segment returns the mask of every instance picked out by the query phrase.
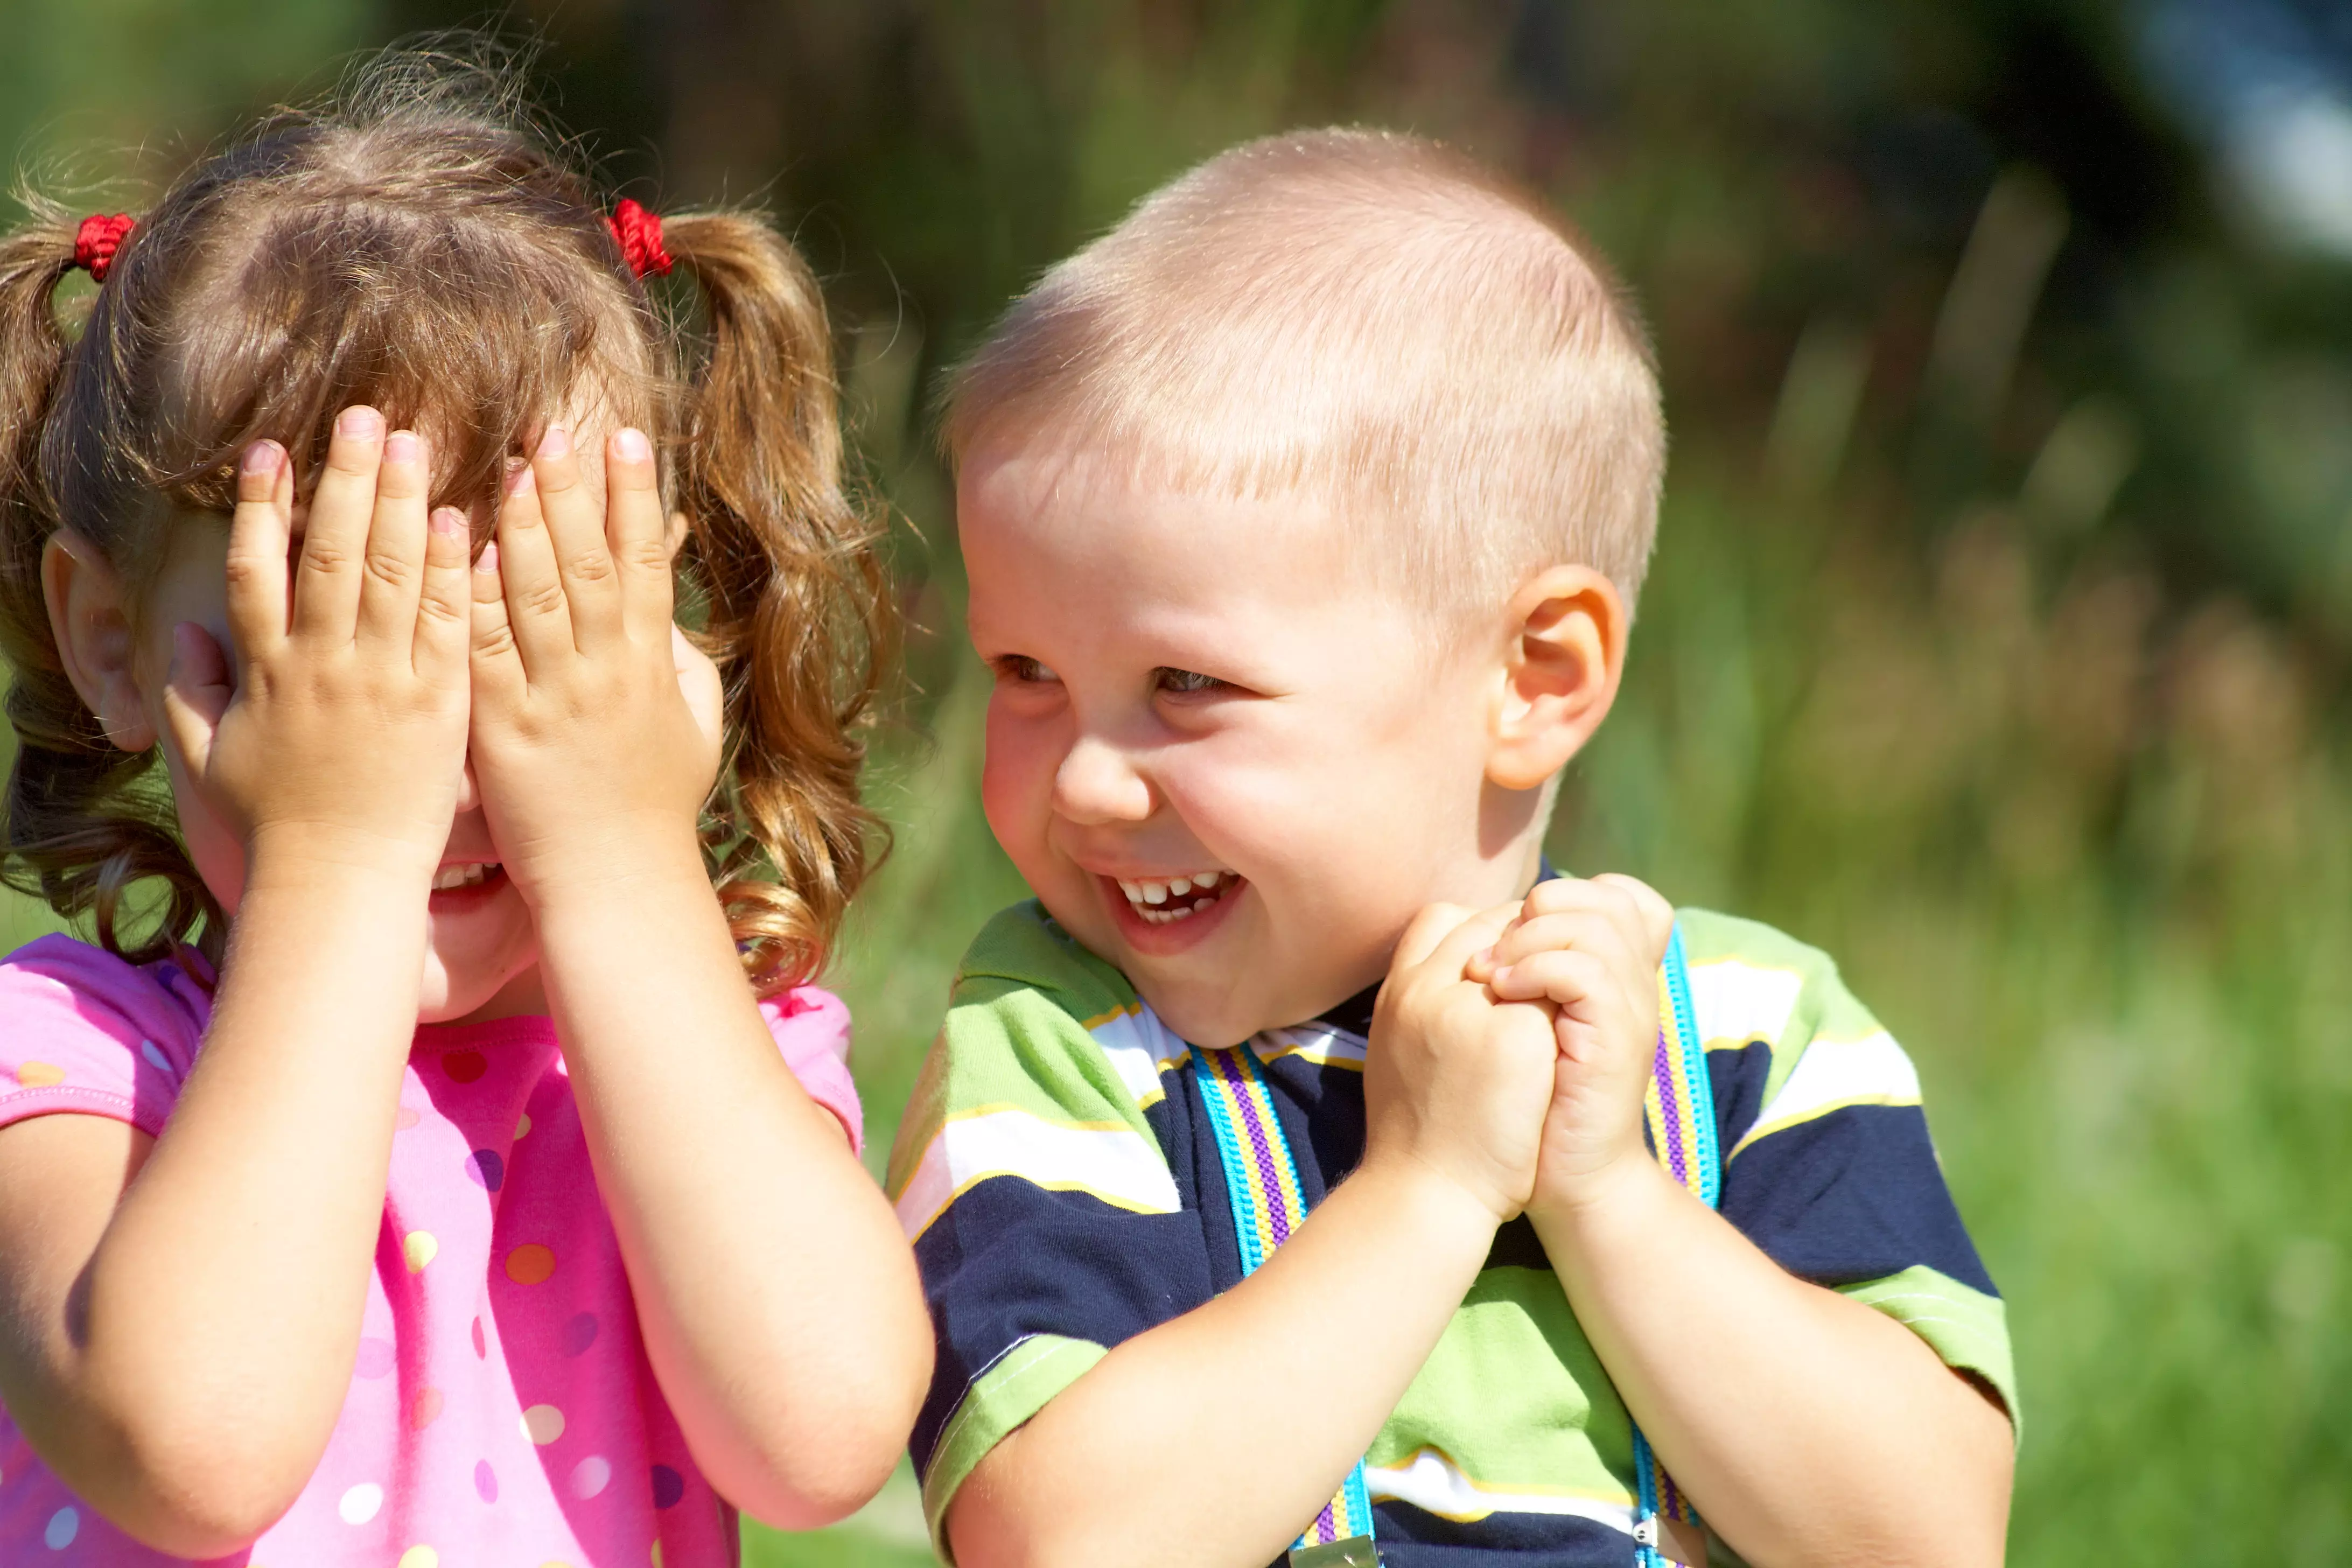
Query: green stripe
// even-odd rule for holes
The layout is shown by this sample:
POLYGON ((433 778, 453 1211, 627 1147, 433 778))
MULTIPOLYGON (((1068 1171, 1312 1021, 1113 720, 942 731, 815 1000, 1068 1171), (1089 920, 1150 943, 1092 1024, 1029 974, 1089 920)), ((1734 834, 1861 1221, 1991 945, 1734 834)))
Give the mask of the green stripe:
POLYGON ((2017 1434, 2022 1432, 2005 1303, 1926 1266, 1916 1266, 1881 1279, 1839 1288, 1839 1292, 1897 1320, 1926 1342, 1948 1366, 1978 1373, 2000 1394, 2017 1434))
POLYGON ((922 1503, 935 1549, 943 1561, 953 1562, 946 1534, 946 1512, 958 1489, 984 1456, 1107 1355, 1105 1347, 1090 1342, 1040 1333, 1017 1342, 971 1385, 943 1430, 923 1480, 922 1503))

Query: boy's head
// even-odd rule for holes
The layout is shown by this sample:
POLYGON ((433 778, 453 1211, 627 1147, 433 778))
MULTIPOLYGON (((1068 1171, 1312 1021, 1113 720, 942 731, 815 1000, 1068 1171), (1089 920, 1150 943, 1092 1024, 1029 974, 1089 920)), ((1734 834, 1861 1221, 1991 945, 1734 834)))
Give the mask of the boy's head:
POLYGON ((1120 966, 1173 1028, 1210 1047, 1309 1017, 1380 977, 1402 926, 1427 902, 1494 903, 1530 882, 1556 775, 1607 711, 1654 531, 1664 444, 1654 374, 1638 324, 1605 272, 1553 216, 1458 153, 1408 137, 1334 130, 1268 139, 1222 154, 1149 198, 1118 228, 1047 274, 957 376, 948 415, 976 647, 996 670, 984 795, 992 828, 1050 911, 1082 942, 1120 966))

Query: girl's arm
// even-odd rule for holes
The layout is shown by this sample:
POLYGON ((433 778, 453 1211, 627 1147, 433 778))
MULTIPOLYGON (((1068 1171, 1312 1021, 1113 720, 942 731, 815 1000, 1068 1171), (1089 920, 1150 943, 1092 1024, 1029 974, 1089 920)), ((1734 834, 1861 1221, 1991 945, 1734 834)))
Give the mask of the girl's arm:
POLYGON ((179 627, 166 713, 178 796, 225 815, 245 845, 242 885, 210 1028, 164 1131, 152 1142, 126 1125, 74 1114, 39 1118, 0 1131, 0 1397, 52 1470, 131 1535, 174 1554, 209 1558, 249 1542, 294 1501, 322 1453, 349 1385, 381 1215, 395 1104, 416 1010, 430 880, 454 812, 465 732, 466 535, 457 514, 426 520, 424 454, 414 437, 397 437, 388 458, 380 416, 356 409, 339 421, 290 595, 287 572, 291 479, 284 452, 266 443, 247 454, 227 552, 230 621, 241 665, 234 689, 216 645, 194 627, 179 627))
POLYGON ((1658 1026, 1656 973, 1674 916, 1662 898, 1630 878, 1543 882, 1529 894, 1524 917, 1472 968, 1506 998, 1547 998, 1559 1005, 1559 1063, 1536 1190, 1527 1211, 1594 1349, 1665 1466, 1717 1532, 1759 1568, 1789 1564, 1993 1564, 2002 1561, 2012 1460, 2011 1430, 2003 1412, 1906 1328, 1867 1306, 1795 1278, 1671 1179, 1643 1147, 1640 1110, 1658 1026))
MULTIPOLYGON (((604 458, 608 524, 587 490, 566 429, 554 426, 509 489, 495 545, 475 574, 474 760, 504 866, 535 910, 545 983, 604 1198, 613 1216, 655 1369, 698 1463, 720 1492, 755 1515, 792 1528, 830 1522, 870 1498, 893 1468, 929 1380, 932 1340, 911 1257, 890 1209, 831 1116, 803 1093, 760 1016, 704 868, 696 818, 718 767, 717 746, 682 697, 672 642, 670 567, 650 447, 635 430, 616 433, 604 458)), ((692 672, 715 711, 716 679, 703 664, 692 672)))

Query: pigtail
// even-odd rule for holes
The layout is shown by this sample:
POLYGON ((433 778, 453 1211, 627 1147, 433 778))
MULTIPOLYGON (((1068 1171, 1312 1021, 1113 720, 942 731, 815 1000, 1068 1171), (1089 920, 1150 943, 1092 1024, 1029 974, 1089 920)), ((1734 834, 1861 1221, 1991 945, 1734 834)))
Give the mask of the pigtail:
POLYGON ((678 496, 689 526, 680 562, 708 616, 694 636, 722 676, 730 756, 712 813, 719 891, 754 983, 764 993, 813 975, 824 961, 847 903, 871 868, 879 823, 859 800, 862 729, 896 626, 871 521, 845 496, 829 332, 820 289, 803 262, 766 224, 749 215, 711 211, 667 216, 661 231, 670 258, 698 282, 708 318, 708 359, 688 395, 677 460, 678 496))
POLYGON ((0 241, 0 655, 11 677, 5 708, 16 738, 16 753, 0 805, 0 881, 41 899, 68 919, 89 915, 101 945, 136 963, 172 953, 201 921, 215 935, 215 906, 178 840, 168 796, 145 779, 155 754, 121 751, 104 735, 68 679, 52 635, 41 583, 42 552, 60 522, 41 470, 43 440, 68 374, 70 348, 55 312, 55 289, 76 264, 75 229, 57 210, 39 204, 33 222, 0 241), (131 944, 122 929, 123 899, 132 885, 158 878, 167 889, 161 921, 145 941, 131 944))

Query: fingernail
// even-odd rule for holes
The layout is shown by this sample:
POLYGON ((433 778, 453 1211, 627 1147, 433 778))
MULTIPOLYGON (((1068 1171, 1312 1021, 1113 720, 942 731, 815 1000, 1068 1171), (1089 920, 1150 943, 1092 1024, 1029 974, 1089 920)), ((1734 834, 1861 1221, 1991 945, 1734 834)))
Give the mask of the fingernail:
POLYGON ((505 489, 509 494, 519 494, 531 488, 533 477, 531 468, 528 462, 518 460, 510 464, 506 475, 505 489))
POLYGON ((649 440, 644 433, 636 429, 625 427, 615 434, 614 442, 616 453, 623 461, 639 463, 649 460, 651 454, 649 440))
POLYGON ((245 451, 242 460, 243 470, 249 474, 261 474, 274 471, 278 465, 280 449, 274 441, 264 440, 252 443, 245 451))
POLYGON ((444 507, 434 510, 428 521, 431 531, 450 536, 460 535, 467 532, 467 520, 464 512, 451 507, 444 507))
POLYGON ((362 406, 346 409, 340 415, 336 423, 337 432, 347 438, 358 440, 373 439, 382 433, 383 423, 381 415, 373 409, 362 406))
POLYGON ((1493 962, 1495 955, 1495 949, 1491 945, 1479 951, 1472 956, 1471 963, 1475 964, 1488 964, 1493 962))
POLYGON ((1507 966, 1495 970, 1488 977, 1487 983, 1490 987, 1498 988, 1505 984, 1512 972, 1512 966, 1507 966))
POLYGON ((415 460, 420 449, 418 439, 413 432, 400 431, 391 435, 386 441, 384 456, 387 462, 404 463, 415 460))
POLYGON ((565 426, 559 423, 550 426, 544 435, 539 449, 539 456, 554 459, 568 455, 572 449, 571 438, 565 426))
POLYGON ((475 566, 476 571, 495 575, 498 570, 498 547, 494 540, 485 544, 475 566))

